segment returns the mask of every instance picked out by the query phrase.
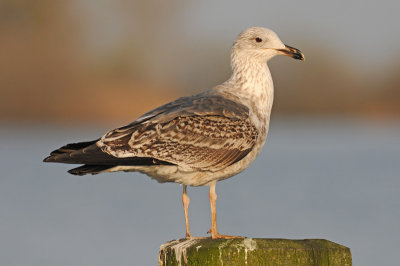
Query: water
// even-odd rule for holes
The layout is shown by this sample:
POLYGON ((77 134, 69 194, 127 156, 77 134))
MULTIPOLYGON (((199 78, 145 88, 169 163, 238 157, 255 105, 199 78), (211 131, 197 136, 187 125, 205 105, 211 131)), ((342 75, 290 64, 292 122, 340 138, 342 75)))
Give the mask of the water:
MULTIPOLYGON (((398 251, 400 247, 400 121, 393 123, 369 123, 356 120, 312 120, 301 118, 281 118, 273 121, 266 147, 254 164, 242 174, 217 184, 218 201, 217 206, 220 233, 259 237, 284 238, 324 238, 351 247, 354 265, 398 265, 398 251)), ((91 139, 102 134, 106 129, 91 128, 33 127, 1 127, 0 135, 0 265, 156 265, 159 246, 166 241, 183 237, 185 232, 183 210, 181 204, 181 187, 175 184, 159 184, 143 175, 135 173, 121 173, 82 177, 77 177, 67 174, 68 165, 45 164, 40 161, 52 150, 67 142, 91 139)), ((207 188, 189 188, 191 203, 189 211, 191 230, 194 235, 204 235, 210 225, 210 219, 207 188)))

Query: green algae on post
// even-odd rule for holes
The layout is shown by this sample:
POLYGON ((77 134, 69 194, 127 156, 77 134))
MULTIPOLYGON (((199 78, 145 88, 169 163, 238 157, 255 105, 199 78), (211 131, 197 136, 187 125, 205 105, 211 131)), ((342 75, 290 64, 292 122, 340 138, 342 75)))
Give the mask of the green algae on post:
POLYGON ((352 264, 350 249, 346 247, 327 240, 319 239, 292 240, 284 239, 263 239, 259 238, 231 239, 221 239, 213 240, 208 238, 206 239, 193 239, 189 240, 185 239, 175 240, 162 245, 159 252, 159 265, 245 265, 293 265, 300 266, 304 265, 333 266, 351 266, 352 264))

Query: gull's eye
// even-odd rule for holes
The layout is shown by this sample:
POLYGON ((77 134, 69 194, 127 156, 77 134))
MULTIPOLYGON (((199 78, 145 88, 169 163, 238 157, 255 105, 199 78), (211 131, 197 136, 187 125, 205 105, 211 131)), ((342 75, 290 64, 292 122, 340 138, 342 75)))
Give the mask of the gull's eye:
POLYGON ((255 41, 259 43, 262 42, 262 39, 258 37, 257 38, 256 36, 255 41))

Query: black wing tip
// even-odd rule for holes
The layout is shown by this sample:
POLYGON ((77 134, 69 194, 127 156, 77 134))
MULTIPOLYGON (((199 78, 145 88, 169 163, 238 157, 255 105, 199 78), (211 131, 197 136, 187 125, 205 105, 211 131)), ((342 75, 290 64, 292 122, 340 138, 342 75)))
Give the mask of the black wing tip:
POLYGON ((76 176, 82 176, 87 174, 88 173, 83 173, 75 168, 73 169, 68 170, 68 173, 76 176))
POLYGON ((71 169, 67 172, 73 175, 80 176, 91 174, 93 175, 101 173, 105 170, 109 169, 115 166, 116 165, 83 165, 76 168, 71 169))
POLYGON ((69 158, 66 162, 64 157, 61 155, 65 155, 67 156, 72 153, 88 147, 96 143, 99 139, 95 139, 97 140, 88 141, 84 142, 72 143, 67 144, 57 149, 52 151, 49 156, 44 159, 43 158, 43 162, 52 162, 67 163, 71 163, 69 158))
POLYGON ((43 158, 43 162, 55 162, 54 156, 51 155, 49 156, 44 159, 43 158))

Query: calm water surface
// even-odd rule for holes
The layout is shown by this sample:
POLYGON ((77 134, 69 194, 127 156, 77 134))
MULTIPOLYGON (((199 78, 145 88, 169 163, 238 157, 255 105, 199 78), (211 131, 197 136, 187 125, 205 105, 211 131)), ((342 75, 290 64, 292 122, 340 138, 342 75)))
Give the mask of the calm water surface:
MULTIPOLYGON (((351 247, 354 265, 398 265, 398 254, 400 243, 400 121, 388 123, 370 123, 353 120, 312 120, 301 118, 282 118, 272 121, 270 134, 263 152, 251 167, 240 175, 217 184, 218 202, 218 219, 220 232, 252 237, 289 238, 295 239, 310 238, 324 238, 351 247)), ((104 133, 108 128, 72 128, 51 126, 39 127, 10 127, 2 126, 0 132, 0 265, 66 265, 156 265, 159 246, 166 241, 183 237, 185 232, 183 212, 181 204, 181 187, 175 184, 159 184, 143 175, 136 173, 122 173, 83 177, 77 177, 67 174, 68 165, 45 164, 41 162, 48 152, 70 141, 89 140, 104 133)), ((210 225, 207 188, 189 188, 189 194, 191 198, 190 213, 191 230, 194 235, 204 235, 210 225)))

